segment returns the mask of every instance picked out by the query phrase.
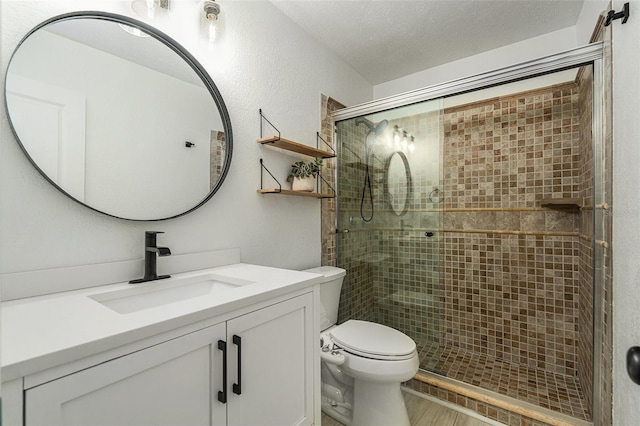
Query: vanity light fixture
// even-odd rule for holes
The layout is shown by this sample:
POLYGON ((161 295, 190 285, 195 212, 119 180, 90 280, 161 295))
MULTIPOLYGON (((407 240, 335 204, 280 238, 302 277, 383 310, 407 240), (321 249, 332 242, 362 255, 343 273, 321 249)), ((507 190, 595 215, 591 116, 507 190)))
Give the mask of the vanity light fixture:
POLYGON ((221 10, 220 6, 216 1, 212 0, 205 0, 203 6, 204 14, 206 21, 207 34, 209 43, 211 44, 215 43, 221 32, 220 17, 221 10))
POLYGON ((169 10, 170 6, 170 0, 134 0, 131 4, 134 11, 140 16, 145 18, 149 20, 153 20, 158 13, 165 13, 169 10))

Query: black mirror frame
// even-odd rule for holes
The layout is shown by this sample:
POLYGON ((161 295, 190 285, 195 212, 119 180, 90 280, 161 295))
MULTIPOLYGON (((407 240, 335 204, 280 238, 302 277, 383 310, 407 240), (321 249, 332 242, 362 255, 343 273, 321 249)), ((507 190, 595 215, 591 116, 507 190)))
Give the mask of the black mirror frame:
POLYGON ((149 219, 133 219, 114 215, 97 209, 74 198, 51 179, 46 174, 35 162, 29 154, 20 139, 11 121, 6 96, 4 100, 5 108, 11 130, 22 151, 38 172, 57 189, 71 199, 87 208, 108 216, 129 221, 144 222, 152 222, 177 218, 185 215, 199 208, 211 199, 221 186, 227 175, 231 164, 233 141, 232 129, 229 115, 223 99, 217 87, 203 66, 183 47, 170 37, 159 30, 145 23, 123 15, 99 11, 79 11, 59 15, 46 20, 34 27, 23 37, 14 50, 8 63, 5 78, 4 94, 7 93, 6 81, 8 72, 12 61, 17 51, 30 35, 49 24, 60 21, 76 19, 85 19, 89 18, 108 21, 129 26, 140 29, 172 50, 192 68, 200 78, 214 100, 222 121, 225 137, 225 154, 223 167, 220 175, 215 185, 206 196, 195 206, 181 213, 169 217, 149 219))

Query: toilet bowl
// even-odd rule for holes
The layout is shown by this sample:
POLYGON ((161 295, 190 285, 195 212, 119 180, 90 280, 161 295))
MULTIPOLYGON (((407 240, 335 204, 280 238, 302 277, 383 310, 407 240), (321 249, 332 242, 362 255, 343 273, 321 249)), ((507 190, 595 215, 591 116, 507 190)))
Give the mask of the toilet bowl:
POLYGON ((401 382, 411 379, 417 371, 419 362, 415 342, 403 333, 390 327, 366 321, 350 320, 337 326, 337 309, 342 282, 346 273, 343 269, 325 266, 306 271, 326 276, 320 287, 321 309, 321 346, 322 411, 346 425, 361 426, 388 425, 409 426, 409 420, 400 387, 401 382))

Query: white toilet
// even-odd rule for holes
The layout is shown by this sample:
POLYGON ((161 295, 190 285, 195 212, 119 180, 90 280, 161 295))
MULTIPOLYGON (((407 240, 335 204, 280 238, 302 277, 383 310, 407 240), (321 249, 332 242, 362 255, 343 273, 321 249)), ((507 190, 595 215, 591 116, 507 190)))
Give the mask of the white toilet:
POLYGON ((351 320, 336 326, 340 293, 346 270, 338 268, 325 266, 306 270, 309 272, 324 275, 326 280, 320 285, 321 311, 321 346, 322 411, 344 424, 356 426, 409 426, 409 420, 400 387, 401 382, 411 379, 418 370, 419 362, 415 342, 409 337, 397 330, 383 325, 365 321, 351 320))

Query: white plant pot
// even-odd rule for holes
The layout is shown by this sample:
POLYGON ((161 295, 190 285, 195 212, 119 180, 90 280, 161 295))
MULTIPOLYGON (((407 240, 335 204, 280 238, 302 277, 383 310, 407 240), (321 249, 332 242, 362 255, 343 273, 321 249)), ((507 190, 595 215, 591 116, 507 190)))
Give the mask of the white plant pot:
POLYGON ((314 177, 300 178, 294 177, 292 185, 292 190, 297 191, 312 192, 315 188, 315 184, 316 182, 314 177))

